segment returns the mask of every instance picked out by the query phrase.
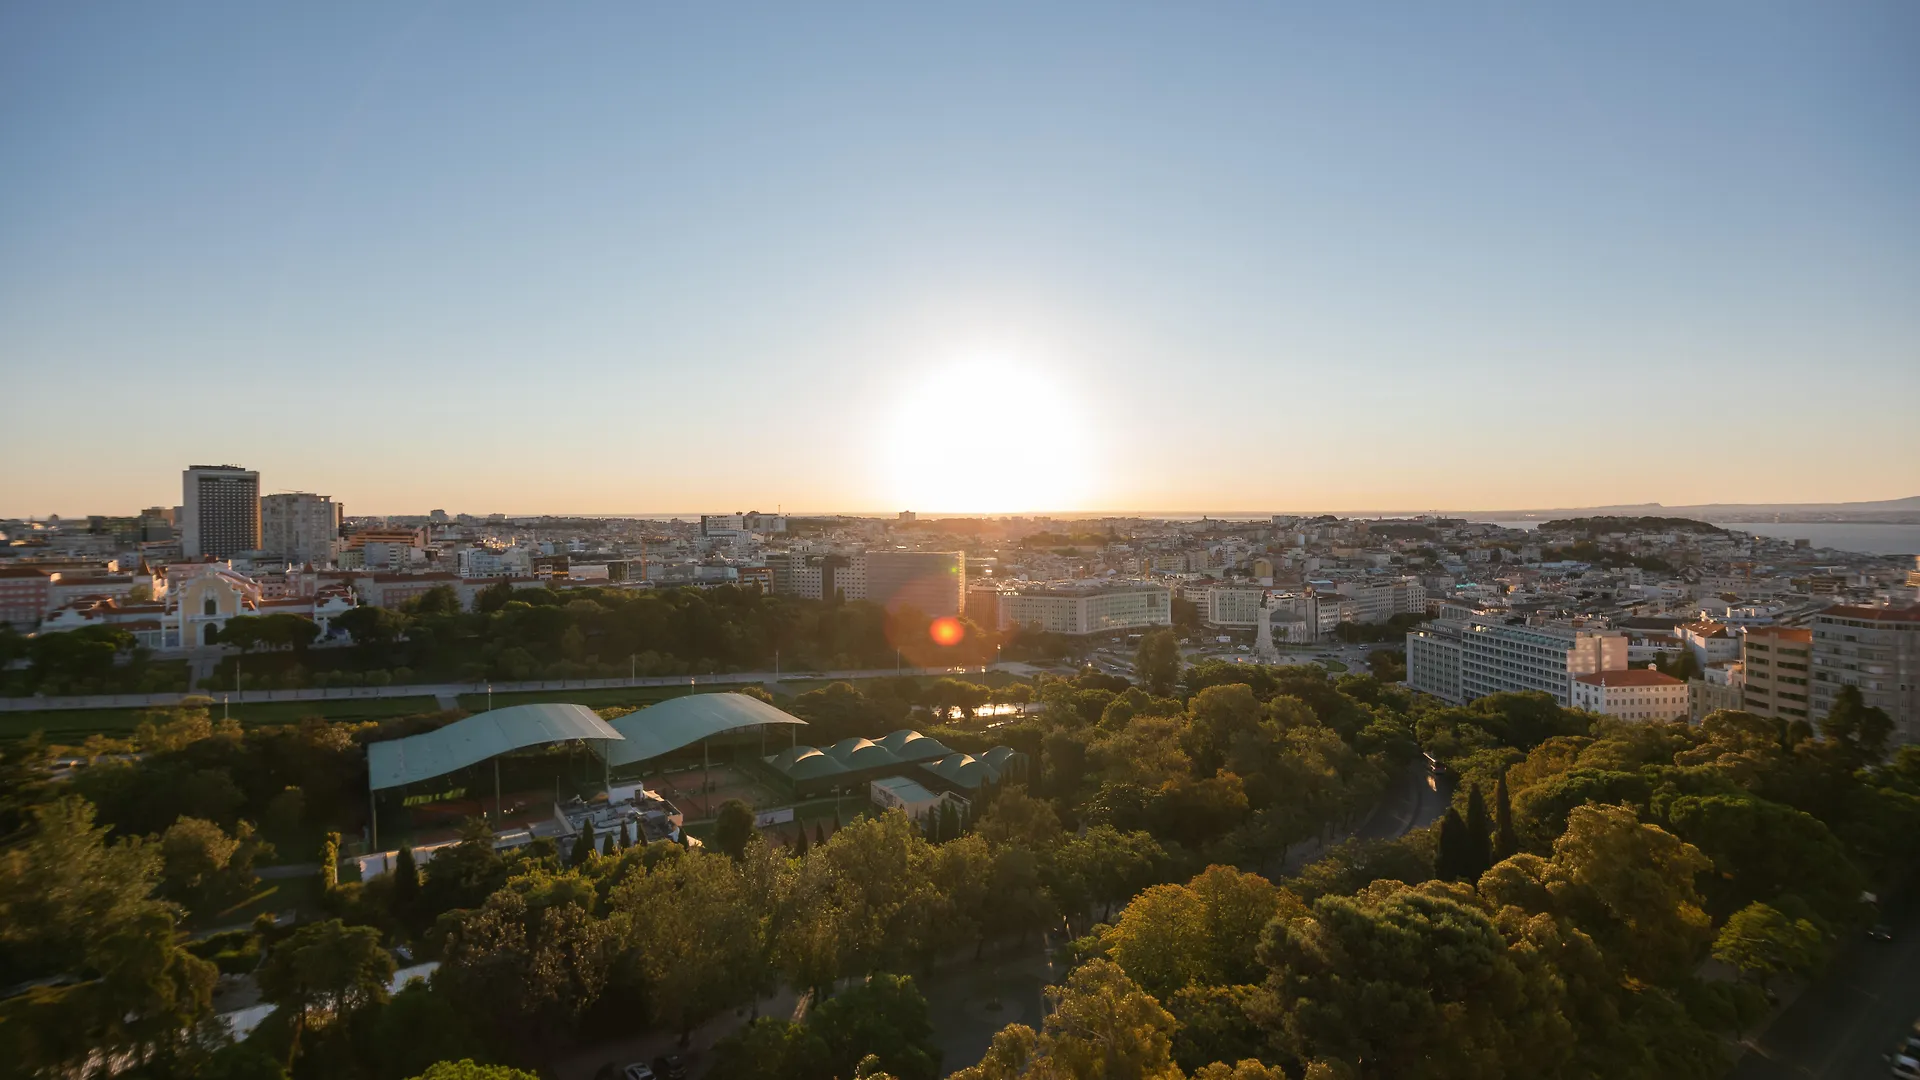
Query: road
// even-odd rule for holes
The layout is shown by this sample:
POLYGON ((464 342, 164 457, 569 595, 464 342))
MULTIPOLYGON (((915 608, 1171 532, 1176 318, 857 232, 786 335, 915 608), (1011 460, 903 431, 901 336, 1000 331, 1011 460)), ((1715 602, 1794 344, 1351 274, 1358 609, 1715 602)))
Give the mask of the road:
POLYGON ((1333 847, 1349 839, 1393 839, 1427 826, 1444 814, 1452 799, 1452 781, 1437 776, 1419 762, 1407 768, 1371 812, 1350 830, 1336 835, 1325 845, 1314 839, 1298 845, 1290 851, 1283 865, 1285 874, 1296 874, 1333 847))
POLYGON ((1883 1080, 1891 1074, 1883 1055, 1896 1045, 1920 1012, 1920 905, 1911 893, 1887 915, 1897 934, 1891 943, 1858 937, 1837 956, 1825 977, 1811 986, 1781 1013, 1734 1069, 1731 1080, 1883 1080))
MULTIPOLYGON (((667 677, 549 680, 490 683, 492 692, 499 694, 576 690, 651 687, 705 687, 833 680, 858 680, 903 675, 985 674, 989 667, 950 667, 794 673, 766 671, 667 677)), ((425 697, 447 698, 488 692, 488 682, 470 683, 410 684, 370 687, 253 691, 231 694, 233 703, 425 697)), ((188 696, 180 693, 155 693, 58 697, 0 697, 0 712, 84 709, 172 707, 188 696)), ((1017 672, 1026 665, 1007 663, 990 667, 1017 672)), ((205 691, 192 696, 210 696, 205 691)))

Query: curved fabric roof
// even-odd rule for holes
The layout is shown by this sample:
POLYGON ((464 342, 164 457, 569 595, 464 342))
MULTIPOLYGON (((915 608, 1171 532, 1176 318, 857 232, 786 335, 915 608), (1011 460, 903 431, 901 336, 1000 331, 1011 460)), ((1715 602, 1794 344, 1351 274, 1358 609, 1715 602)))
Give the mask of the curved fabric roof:
POLYGON ((903 761, 914 762, 933 760, 951 755, 953 751, 937 740, 912 729, 900 729, 875 741, 903 761))
POLYGON ((607 745, 608 765, 614 767, 649 759, 719 734, 765 724, 802 724, 806 722, 758 699, 740 693, 722 692, 674 698, 613 719, 610 724, 625 740, 607 745))
POLYGON ((985 762, 964 753, 956 753, 940 760, 923 766, 936 775, 956 785, 970 789, 978 788, 984 781, 998 781, 999 772, 985 762))
POLYGON ((852 770, 859 770, 896 767, 904 763, 880 744, 867 739, 855 737, 843 740, 826 749, 826 753, 852 770))
POLYGON ((1010 746, 1000 745, 984 751, 978 758, 1002 773, 1008 771, 1010 759, 1025 756, 1010 746))
POLYGON ((767 759, 770 765, 794 781, 812 780, 845 773, 851 771, 841 762, 813 747, 799 746, 767 759))
POLYGON ((556 703, 512 706, 475 715, 430 732, 399 739, 372 743, 367 746, 370 787, 376 791, 437 777, 511 751, 532 746, 579 739, 602 740, 618 745, 624 736, 583 705, 556 703))

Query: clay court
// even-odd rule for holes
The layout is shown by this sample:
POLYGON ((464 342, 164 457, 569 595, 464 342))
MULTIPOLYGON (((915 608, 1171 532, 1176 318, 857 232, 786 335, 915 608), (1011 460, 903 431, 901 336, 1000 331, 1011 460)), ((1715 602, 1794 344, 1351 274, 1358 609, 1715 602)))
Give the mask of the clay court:
POLYGON ((788 800, 767 784, 730 765, 715 764, 704 770, 698 766, 645 777, 643 781, 648 788, 655 790, 679 807, 688 822, 711 819, 721 803, 737 797, 756 809, 779 805, 788 800), (703 776, 712 789, 702 792, 703 776))

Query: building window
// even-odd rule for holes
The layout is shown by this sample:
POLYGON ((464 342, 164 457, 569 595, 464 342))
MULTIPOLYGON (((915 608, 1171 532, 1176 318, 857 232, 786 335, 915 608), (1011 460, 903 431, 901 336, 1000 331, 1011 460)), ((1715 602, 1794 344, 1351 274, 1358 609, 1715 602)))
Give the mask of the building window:
POLYGON ((207 616, 213 616, 217 615, 217 600, 213 597, 209 596, 205 601, 203 607, 203 613, 207 616))

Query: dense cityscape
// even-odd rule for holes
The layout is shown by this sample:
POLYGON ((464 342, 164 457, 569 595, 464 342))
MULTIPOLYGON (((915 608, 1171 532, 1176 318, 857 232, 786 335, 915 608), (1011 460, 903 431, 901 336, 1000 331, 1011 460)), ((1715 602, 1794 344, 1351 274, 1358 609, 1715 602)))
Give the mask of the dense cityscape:
POLYGON ((0 4, 0 1080, 1920 1080, 1920 3, 1302 4, 369 3, 0 4))
POLYGON ((660 520, 448 513, 361 518, 324 494, 262 494, 261 474, 232 464, 185 468, 179 502, 119 515, 0 522, 6 802, 4 1038, 26 1075, 469 1077, 665 1077, 1372 1076, 1383 1062, 1416 1075, 1722 1076, 1743 1032, 1776 1018, 1778 995, 1891 928, 1877 896, 1906 887, 1920 847, 1920 563, 1668 517, 1574 517, 1513 525, 1449 517, 802 517, 752 511, 660 520), (1389 1025, 1365 1018, 1384 994, 1398 1002, 1389 1025), (1386 933, 1415 952, 1372 956, 1386 933))

